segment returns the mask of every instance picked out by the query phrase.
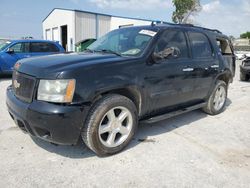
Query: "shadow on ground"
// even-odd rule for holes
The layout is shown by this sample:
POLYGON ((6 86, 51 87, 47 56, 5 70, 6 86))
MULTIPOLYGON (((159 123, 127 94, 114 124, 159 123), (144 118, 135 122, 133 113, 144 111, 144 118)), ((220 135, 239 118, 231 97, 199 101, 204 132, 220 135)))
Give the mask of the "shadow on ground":
POLYGON ((38 138, 32 137, 32 140, 40 147, 48 151, 49 152, 58 154, 65 157, 72 158, 87 158, 95 156, 95 155, 92 151, 87 148, 83 142, 79 140, 77 144, 78 145, 70 146, 66 146, 53 144, 42 140, 38 138))
MULTIPOLYGON (((132 141, 129 145, 123 152, 126 152, 126 150, 129 150, 137 145, 143 143, 156 142, 158 141, 154 139, 155 136, 169 132, 170 132, 184 126, 188 126, 193 122, 197 121, 204 118, 209 116, 200 110, 196 110, 191 112, 190 112, 165 120, 155 123, 150 124, 140 123, 138 127, 138 131, 136 135, 132 141), (150 137, 150 139, 147 138, 150 137)), ((32 138, 35 143, 40 147, 50 152, 58 154, 65 157, 72 158, 87 158, 91 157, 96 156, 91 150, 87 148, 83 142, 79 140, 76 146, 65 146, 57 145, 49 143, 37 138, 32 138)), ((228 99, 226 105, 226 107, 230 106, 231 102, 232 103, 230 99, 228 99)))
POLYGON ((12 79, 12 75, 0 75, 0 82, 3 81, 11 80, 12 79))

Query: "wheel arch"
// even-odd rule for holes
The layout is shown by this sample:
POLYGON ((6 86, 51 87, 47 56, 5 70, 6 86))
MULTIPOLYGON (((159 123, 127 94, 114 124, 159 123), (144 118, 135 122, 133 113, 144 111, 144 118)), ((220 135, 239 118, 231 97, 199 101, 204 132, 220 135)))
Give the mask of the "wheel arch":
POLYGON ((232 80, 233 78, 231 73, 230 70, 227 70, 217 76, 215 80, 215 83, 217 80, 221 80, 224 81, 227 85, 232 82, 232 80))
POLYGON ((104 91, 101 92, 96 95, 95 96, 92 101, 93 104, 95 102, 104 96, 110 94, 116 94, 124 96, 130 99, 135 105, 137 109, 138 113, 138 115, 140 115, 142 111, 142 98, 140 90, 137 87, 133 86, 129 86, 127 87, 117 88, 104 91))

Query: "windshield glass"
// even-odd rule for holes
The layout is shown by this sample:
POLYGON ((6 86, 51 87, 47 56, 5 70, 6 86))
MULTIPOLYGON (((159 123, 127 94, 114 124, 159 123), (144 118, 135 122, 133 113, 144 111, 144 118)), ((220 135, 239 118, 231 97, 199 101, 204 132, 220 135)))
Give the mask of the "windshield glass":
POLYGON ((100 52, 113 53, 118 55, 129 56, 137 56, 143 53, 147 46, 151 40, 157 33, 156 27, 151 30, 139 28, 135 28, 131 27, 132 28, 125 28, 112 31, 102 37, 88 47, 88 50, 100 52))
POLYGON ((0 42, 0 51, 4 50, 11 42, 9 41, 5 42, 7 41, 3 42, 0 42))

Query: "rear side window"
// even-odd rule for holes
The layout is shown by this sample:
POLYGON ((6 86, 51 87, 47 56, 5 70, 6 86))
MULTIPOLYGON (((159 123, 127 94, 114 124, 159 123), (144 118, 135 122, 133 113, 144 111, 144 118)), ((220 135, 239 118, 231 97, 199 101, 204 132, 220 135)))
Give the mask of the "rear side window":
POLYGON ((191 42, 191 46, 192 52, 194 58, 211 58, 213 54, 212 51, 212 49, 210 43, 208 39, 204 34, 196 32, 189 32, 189 37, 191 42))
POLYGON ((51 43, 41 42, 34 42, 29 45, 31 45, 30 47, 30 51, 33 52, 59 52, 59 50, 57 46, 51 43))
POLYGON ((178 30, 167 30, 161 37, 159 41, 157 42, 155 52, 158 53, 168 48, 174 47, 179 49, 180 50, 180 54, 179 58, 188 58, 189 54, 188 53, 188 49, 187 45, 186 38, 183 32, 178 30))

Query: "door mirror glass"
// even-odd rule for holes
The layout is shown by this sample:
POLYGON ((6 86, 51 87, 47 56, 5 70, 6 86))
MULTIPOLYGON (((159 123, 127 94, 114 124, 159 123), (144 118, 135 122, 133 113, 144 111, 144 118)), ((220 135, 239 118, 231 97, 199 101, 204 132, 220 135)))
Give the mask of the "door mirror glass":
POLYGON ((179 48, 175 47, 169 47, 171 48, 167 48, 162 51, 158 52, 159 53, 154 52, 154 55, 155 59, 159 60, 160 59, 165 59, 169 58, 173 57, 171 58, 176 58, 180 57, 180 53, 181 53, 179 48))

